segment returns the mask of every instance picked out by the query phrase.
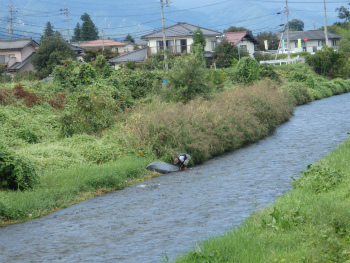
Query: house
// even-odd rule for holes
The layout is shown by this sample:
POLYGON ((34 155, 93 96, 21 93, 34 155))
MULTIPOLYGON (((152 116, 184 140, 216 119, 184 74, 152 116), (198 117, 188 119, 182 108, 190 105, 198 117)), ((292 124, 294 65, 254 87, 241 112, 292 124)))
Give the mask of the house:
POLYGON ((113 66, 116 70, 119 69, 120 65, 129 61, 133 61, 137 63, 147 60, 148 50, 147 48, 143 48, 141 49, 135 50, 124 54, 114 58, 108 60, 109 64, 113 66))
POLYGON ((28 38, 4 39, 0 39, 0 64, 6 64, 6 73, 10 75, 14 75, 18 72, 25 72, 34 71, 34 67, 30 61, 30 59, 35 52, 39 45, 36 41, 32 40, 29 36, 28 38))
MULTIPOLYGON (((167 49, 172 53, 178 54, 191 52, 191 46, 193 43, 193 33, 197 30, 198 26, 193 25, 186 23, 180 22, 176 24, 168 27, 164 29, 165 33, 166 43, 167 49)), ((158 30, 146 35, 145 35, 140 38, 148 41, 148 47, 150 51, 149 55, 154 54, 162 50, 163 50, 163 34, 162 30, 158 30)), ((217 41, 217 37, 221 36, 221 32, 215 31, 200 27, 201 32, 202 31, 206 41, 206 45, 204 49, 207 57, 213 52, 216 46, 217 41)))
POLYGON ((140 48, 148 47, 147 46, 148 42, 146 40, 142 39, 135 39, 135 42, 134 43, 140 48))
POLYGON ((239 47, 239 50, 247 52, 253 57, 253 55, 255 51, 255 47, 259 42, 246 31, 241 31, 237 32, 227 32, 223 34, 223 37, 230 43, 239 47))
POLYGON ((79 44, 79 47, 86 49, 86 50, 91 49, 108 49, 113 52, 124 53, 125 46, 128 45, 125 43, 116 41, 108 39, 98 39, 100 40, 95 40, 79 44))
POLYGON ((69 45, 72 50, 76 55, 76 57, 77 61, 81 62, 84 61, 83 58, 84 54, 85 56, 84 52, 84 48, 71 44, 69 44, 69 45))
MULTIPOLYGON (((289 45, 291 52, 295 52, 306 51, 310 53, 316 52, 317 50, 321 50, 325 44, 325 35, 324 31, 318 30, 311 30, 307 31, 289 31, 289 39, 290 45, 289 45)), ((328 46, 332 47, 337 50, 339 47, 339 41, 341 36, 331 33, 327 33, 328 41, 328 46)), ((285 44, 284 46, 287 47, 286 43, 287 39, 286 33, 284 32, 283 37, 285 44)), ((280 39, 280 34, 279 37, 280 39)))

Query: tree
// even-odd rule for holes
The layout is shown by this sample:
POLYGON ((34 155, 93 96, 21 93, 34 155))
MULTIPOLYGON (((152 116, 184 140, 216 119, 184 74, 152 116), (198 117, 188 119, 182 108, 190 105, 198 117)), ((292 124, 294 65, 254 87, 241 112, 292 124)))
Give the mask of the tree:
MULTIPOLYGON (((229 67, 231 66, 234 59, 238 60, 239 58, 238 47, 230 43, 225 39, 222 42, 217 45, 213 54, 213 58, 215 62, 218 67, 229 67)), ((240 57, 249 56, 249 53, 240 51, 240 57)))
POLYGON ((130 42, 135 43, 135 41, 131 35, 129 34, 128 34, 125 39, 124 41, 126 42, 130 42))
POLYGON ((252 37, 253 35, 252 31, 244 27, 241 27, 231 26, 226 30, 224 30, 224 34, 226 32, 234 32, 247 31, 248 33, 248 35, 249 33, 252 37))
POLYGON ((94 23, 93 22, 90 17, 87 13, 84 13, 81 17, 81 19, 83 22, 81 27, 80 40, 85 41, 89 41, 98 39, 98 30, 94 23))
MULTIPOLYGON (((343 6, 339 7, 341 8, 336 8, 336 10, 334 11, 338 12, 338 18, 343 19, 345 19, 346 22, 350 22, 350 13, 349 9, 343 6)), ((350 5, 350 2, 347 4, 350 5)))
POLYGON ((44 36, 43 34, 42 38, 50 36, 54 36, 55 35, 54 28, 51 24, 50 22, 47 22, 46 26, 44 30, 44 36))
POLYGON ((45 77, 52 73, 52 71, 55 66, 60 64, 62 60, 71 59, 75 59, 75 54, 65 40, 57 36, 50 36, 42 39, 41 43, 38 49, 34 54, 31 61, 35 69, 39 72, 40 77, 45 77))
POLYGON ((81 39, 81 27, 79 23, 77 23, 76 27, 74 29, 74 34, 72 38, 72 41, 80 41, 81 39))
POLYGON ((304 29, 304 22, 300 20, 296 19, 294 19, 288 23, 289 25, 289 29, 293 31, 303 31, 304 29))
POLYGON ((198 26, 196 30, 194 31, 193 36, 193 46, 197 45, 201 45, 203 50, 203 52, 206 45, 206 41, 202 31, 199 26, 198 26))
POLYGON ((256 40, 260 43, 257 45, 257 49, 261 51, 265 50, 264 41, 265 40, 269 41, 268 42, 268 49, 271 50, 277 50, 279 45, 279 41, 280 41, 276 33, 268 32, 261 32, 256 36, 256 40))

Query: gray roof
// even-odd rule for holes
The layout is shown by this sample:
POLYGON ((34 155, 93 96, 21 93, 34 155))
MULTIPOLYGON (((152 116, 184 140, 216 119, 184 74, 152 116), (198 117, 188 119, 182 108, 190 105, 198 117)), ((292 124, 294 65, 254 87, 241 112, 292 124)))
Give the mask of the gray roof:
POLYGON ((26 64, 30 62, 30 60, 34 53, 31 54, 31 55, 27 57, 24 61, 20 62, 17 62, 15 63, 10 67, 7 69, 11 72, 20 71, 26 64))
POLYGON ((135 44, 139 46, 146 46, 148 43, 146 40, 142 39, 135 39, 135 44))
POLYGON ((15 50, 22 49, 27 46, 31 44, 35 46, 36 47, 40 45, 30 37, 29 38, 25 38, 7 39, 0 39, 0 50, 15 50))
MULTIPOLYGON (((289 31, 289 38, 291 41, 295 41, 299 39, 307 38, 309 40, 323 40, 325 39, 325 35, 324 31, 318 30, 310 30, 308 31, 289 31)), ((339 35, 327 32, 328 38, 329 39, 339 39, 342 37, 339 35)), ((285 39, 287 38, 286 34, 285 32, 283 38, 285 39)))
POLYGON ((130 61, 140 62, 145 60, 147 55, 147 48, 141 48, 143 49, 136 50, 119 56, 114 58, 109 59, 108 62, 112 64, 125 62, 130 61))
MULTIPOLYGON (((176 24, 165 28, 165 36, 168 37, 178 37, 189 36, 193 36, 193 32, 199 27, 197 26, 186 23, 185 23, 180 22, 176 24)), ((162 38, 162 30, 158 30, 148 34, 140 37, 143 39, 158 38, 162 38)), ((201 31, 202 31, 204 36, 216 36, 221 35, 221 32, 215 31, 200 27, 201 31)))

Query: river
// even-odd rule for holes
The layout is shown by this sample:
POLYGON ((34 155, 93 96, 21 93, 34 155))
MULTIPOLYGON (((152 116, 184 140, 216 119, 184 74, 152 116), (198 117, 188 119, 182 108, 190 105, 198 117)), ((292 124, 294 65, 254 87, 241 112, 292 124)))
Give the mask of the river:
POLYGON ((161 262, 165 254, 171 259, 193 247, 198 241, 224 232, 239 224, 253 212, 269 204, 290 189, 291 178, 300 176, 306 166, 319 160, 347 138, 350 130, 350 93, 313 102, 296 108, 293 117, 287 122, 283 124, 269 137, 249 146, 213 159, 202 165, 191 168, 186 171, 161 176, 131 187, 106 194, 56 212, 41 218, 0 228, 0 262, 8 263, 23 262, 103 262, 141 263, 161 262))

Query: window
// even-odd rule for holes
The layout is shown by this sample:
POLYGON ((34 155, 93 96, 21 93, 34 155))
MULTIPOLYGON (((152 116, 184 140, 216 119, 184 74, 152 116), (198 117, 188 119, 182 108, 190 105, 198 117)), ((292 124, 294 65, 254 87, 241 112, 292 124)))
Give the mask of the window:
POLYGON ((331 45, 333 46, 337 46, 337 44, 338 44, 336 39, 332 39, 334 40, 331 40, 331 45))
POLYGON ((214 51, 216 47, 216 41, 211 41, 211 51, 214 51))
MULTIPOLYGON (((174 51, 174 40, 166 40, 166 44, 167 50, 168 48, 170 52, 173 53, 174 51)), ((163 41, 157 41, 157 51, 163 50, 163 41)))
POLYGON ((175 51, 176 53, 180 53, 187 52, 187 40, 185 39, 176 39, 175 42, 175 51))
POLYGON ((239 49, 245 52, 247 52, 247 45, 240 45, 239 47, 241 48, 239 49))
POLYGON ((0 64, 5 64, 5 56, 4 55, 0 55, 0 64))
POLYGON ((323 40, 319 40, 318 42, 318 46, 323 46, 324 45, 324 41, 323 40))

